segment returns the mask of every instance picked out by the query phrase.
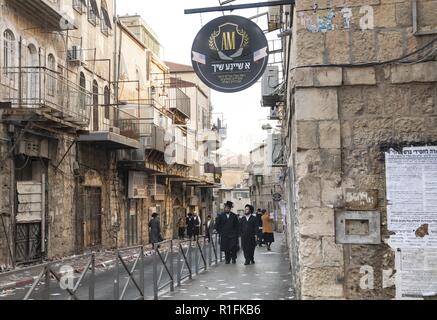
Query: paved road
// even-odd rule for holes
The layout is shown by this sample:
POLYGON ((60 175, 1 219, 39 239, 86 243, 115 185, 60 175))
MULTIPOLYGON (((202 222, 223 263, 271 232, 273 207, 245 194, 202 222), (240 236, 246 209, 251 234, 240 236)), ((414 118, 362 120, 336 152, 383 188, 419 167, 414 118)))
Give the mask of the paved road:
POLYGON ((286 248, 285 240, 282 234, 275 234, 276 241, 272 246, 272 251, 268 252, 265 247, 256 249, 256 265, 244 266, 244 259, 241 251, 236 265, 220 265, 183 284, 181 289, 177 289, 174 293, 166 294, 162 299, 175 300, 294 300, 288 256, 286 248))

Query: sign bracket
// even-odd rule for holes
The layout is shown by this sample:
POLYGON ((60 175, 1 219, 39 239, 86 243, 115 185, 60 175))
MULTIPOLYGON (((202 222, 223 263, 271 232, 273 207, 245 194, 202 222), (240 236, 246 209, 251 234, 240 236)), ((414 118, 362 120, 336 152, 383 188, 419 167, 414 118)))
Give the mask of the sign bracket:
POLYGON ((184 10, 184 14, 193 14, 211 12, 215 12, 232 11, 240 9, 247 9, 265 7, 269 7, 285 5, 294 5, 296 0, 280 0, 278 1, 272 1, 257 3, 250 3, 237 5, 221 6, 210 7, 202 8, 188 9, 184 10))

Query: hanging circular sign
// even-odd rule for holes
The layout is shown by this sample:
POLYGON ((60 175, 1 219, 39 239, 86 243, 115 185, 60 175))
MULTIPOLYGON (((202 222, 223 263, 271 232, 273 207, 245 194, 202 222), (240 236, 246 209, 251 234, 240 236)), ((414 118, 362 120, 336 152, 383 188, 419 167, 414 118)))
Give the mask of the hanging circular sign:
POLYGON ((217 91, 229 93, 241 91, 250 87, 263 75, 268 63, 268 42, 263 32, 255 23, 248 19, 238 16, 229 15, 220 17, 211 21, 201 29, 194 41, 192 48, 192 64, 196 73, 203 82, 209 87, 217 91))

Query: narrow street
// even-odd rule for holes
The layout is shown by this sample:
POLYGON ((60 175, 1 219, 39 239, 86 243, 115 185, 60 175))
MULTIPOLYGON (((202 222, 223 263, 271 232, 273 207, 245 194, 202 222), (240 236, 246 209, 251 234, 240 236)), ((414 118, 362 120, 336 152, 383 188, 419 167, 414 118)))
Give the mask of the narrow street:
POLYGON ((295 299, 291 283, 291 275, 285 241, 283 234, 275 234, 276 241, 272 246, 272 251, 268 252, 265 246, 261 248, 257 247, 255 255, 255 265, 243 266, 244 260, 241 251, 235 265, 229 265, 221 264, 213 268, 193 279, 182 284, 181 288, 176 288, 175 292, 163 295, 161 299, 170 300, 293 300, 295 299))

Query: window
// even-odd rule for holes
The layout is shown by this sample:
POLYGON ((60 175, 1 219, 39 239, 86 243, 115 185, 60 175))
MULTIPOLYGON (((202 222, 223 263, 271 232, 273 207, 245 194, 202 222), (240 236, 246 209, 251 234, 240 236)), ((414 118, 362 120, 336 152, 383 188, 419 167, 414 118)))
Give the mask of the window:
POLYGON ((104 89, 104 96, 105 114, 105 119, 110 119, 110 91, 108 86, 107 85, 104 89))
POLYGON ((73 8, 81 14, 85 13, 86 12, 85 10, 87 6, 86 4, 86 0, 73 0, 73 8))
POLYGON ((81 72, 80 75, 80 83, 79 83, 81 91, 80 96, 80 107, 83 109, 85 109, 86 103, 86 80, 85 76, 83 72, 81 72))
POLYGON ((89 0, 88 3, 88 21, 95 26, 97 25, 97 18, 99 17, 99 13, 97 5, 96 0, 89 0))
POLYGON ((14 66, 15 62, 15 55, 16 51, 15 44, 15 37, 11 30, 6 30, 4 33, 4 49, 3 62, 4 74, 10 78, 11 79, 13 79, 14 72, 11 68, 14 66))
POLYGON ((93 83, 93 130, 95 131, 99 131, 99 91, 98 84, 96 80, 94 80, 93 83))
POLYGON ((107 5, 105 0, 102 0, 101 11, 101 29, 102 33, 108 36, 109 34, 109 29, 112 28, 110 17, 108 12, 107 5))
POLYGON ((48 61, 47 59, 48 64, 47 66, 48 70, 47 73, 48 95, 53 96, 55 95, 56 85, 56 70, 55 72, 56 66, 56 62, 55 58, 53 54, 49 54, 48 57, 48 61))

